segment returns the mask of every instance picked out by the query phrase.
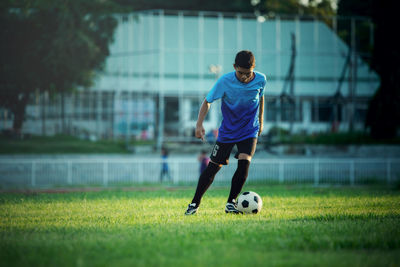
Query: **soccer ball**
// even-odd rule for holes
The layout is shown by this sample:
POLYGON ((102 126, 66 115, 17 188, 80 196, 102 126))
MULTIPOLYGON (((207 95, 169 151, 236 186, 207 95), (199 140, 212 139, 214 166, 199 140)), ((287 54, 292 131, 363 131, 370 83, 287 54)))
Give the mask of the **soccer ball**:
POLYGON ((244 192, 239 196, 238 201, 238 210, 246 214, 252 214, 250 213, 256 214, 260 212, 262 207, 262 200, 260 196, 256 193, 251 191, 246 191, 248 192, 244 192))

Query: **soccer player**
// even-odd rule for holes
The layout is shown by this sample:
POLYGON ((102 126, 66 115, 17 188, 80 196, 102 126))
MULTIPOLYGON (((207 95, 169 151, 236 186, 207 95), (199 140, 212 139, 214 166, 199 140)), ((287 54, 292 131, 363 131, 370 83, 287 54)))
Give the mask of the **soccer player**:
POLYGON ((217 99, 221 99, 221 108, 223 119, 219 129, 217 141, 212 150, 209 163, 206 169, 201 173, 193 200, 188 206, 185 215, 191 215, 196 213, 200 205, 202 197, 213 181, 215 176, 222 166, 228 164, 230 154, 235 144, 238 151, 235 156, 238 160, 237 168, 233 176, 231 186, 230 192, 225 209, 225 213, 240 213, 237 208, 236 199, 240 192, 247 178, 251 160, 256 148, 257 138, 261 133, 263 129, 264 97, 264 89, 266 82, 266 77, 264 74, 254 71, 255 65, 255 58, 251 51, 244 50, 237 53, 233 67, 235 71, 223 75, 215 84, 204 100, 199 111, 195 134, 197 138, 204 140, 205 130, 203 126, 203 122, 208 112, 212 102, 217 99))

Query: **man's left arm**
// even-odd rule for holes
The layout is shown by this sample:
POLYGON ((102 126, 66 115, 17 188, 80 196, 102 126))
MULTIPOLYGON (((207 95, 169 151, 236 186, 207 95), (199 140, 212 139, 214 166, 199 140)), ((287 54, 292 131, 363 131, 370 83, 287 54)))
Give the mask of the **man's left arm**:
POLYGON ((259 106, 259 125, 260 125, 259 129, 258 136, 260 136, 263 130, 263 126, 264 112, 264 96, 262 96, 260 97, 259 106))

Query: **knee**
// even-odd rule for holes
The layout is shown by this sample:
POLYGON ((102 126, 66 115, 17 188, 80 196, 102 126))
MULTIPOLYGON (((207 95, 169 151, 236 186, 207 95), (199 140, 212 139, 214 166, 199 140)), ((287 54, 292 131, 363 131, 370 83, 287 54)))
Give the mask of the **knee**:
POLYGON ((246 160, 250 162, 252 158, 253 157, 245 153, 240 153, 238 156, 238 160, 246 160))
POLYGON ((206 168, 202 173, 201 176, 208 177, 211 179, 213 179, 216 173, 221 169, 221 165, 211 162, 210 162, 206 168))
POLYGON ((217 163, 211 160, 210 159, 208 166, 210 166, 212 164, 218 166, 220 169, 222 166, 222 164, 217 163))

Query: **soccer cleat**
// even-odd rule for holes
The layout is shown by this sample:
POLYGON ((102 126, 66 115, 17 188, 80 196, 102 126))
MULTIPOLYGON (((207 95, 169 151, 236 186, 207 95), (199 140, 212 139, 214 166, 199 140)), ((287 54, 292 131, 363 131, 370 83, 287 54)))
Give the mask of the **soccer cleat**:
POLYGON ((186 212, 185 211, 185 215, 192 215, 196 213, 198 209, 198 205, 197 207, 196 203, 192 203, 188 205, 188 208, 186 212))
POLYGON ((225 213, 242 214, 242 212, 237 209, 237 205, 236 202, 231 202, 233 203, 228 202, 225 207, 225 213))

